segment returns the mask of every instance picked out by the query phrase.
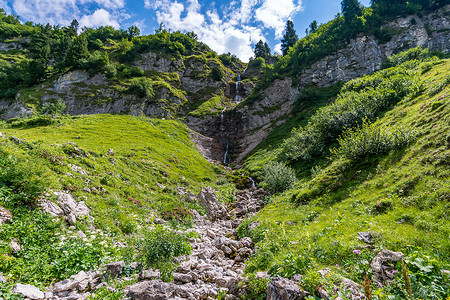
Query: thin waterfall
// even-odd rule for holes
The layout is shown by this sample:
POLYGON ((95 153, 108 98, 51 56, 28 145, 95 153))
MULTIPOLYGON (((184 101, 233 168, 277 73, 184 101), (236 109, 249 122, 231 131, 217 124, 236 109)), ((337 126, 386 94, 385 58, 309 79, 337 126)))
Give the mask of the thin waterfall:
POLYGON ((250 176, 249 178, 251 182, 252 186, 252 188, 256 188, 256 185, 254 179, 250 176))
POLYGON ((225 164, 226 166, 227 162, 228 154, 229 144, 230 143, 226 142, 226 147, 224 155, 223 164, 225 164))

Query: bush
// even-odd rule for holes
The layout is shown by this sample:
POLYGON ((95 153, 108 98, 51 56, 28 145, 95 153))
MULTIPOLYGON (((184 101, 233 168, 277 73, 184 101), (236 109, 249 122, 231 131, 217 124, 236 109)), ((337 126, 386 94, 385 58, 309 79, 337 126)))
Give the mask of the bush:
POLYGON ((383 62, 383 67, 386 68, 397 66, 398 66, 408 61, 416 60, 419 61, 425 61, 429 59, 435 55, 436 53, 431 52, 429 49, 423 49, 420 47, 416 47, 392 56, 387 58, 387 60, 383 62))
POLYGON ((225 74, 223 70, 219 67, 218 66, 214 66, 211 70, 211 75, 212 79, 216 81, 220 81, 224 78, 225 74))
POLYGON ((365 76, 359 79, 353 80, 344 85, 336 101, 332 104, 324 107, 317 111, 310 119, 306 126, 293 131, 292 135, 283 142, 281 155, 284 159, 292 161, 310 161, 314 158, 328 154, 328 149, 337 139, 345 129, 357 127, 364 119, 373 120, 381 113, 404 98, 409 95, 417 95, 422 88, 416 72, 408 69, 410 67, 416 67, 417 64, 410 66, 401 66, 381 71, 369 76, 365 76))
POLYGON ((130 81, 130 85, 127 91, 128 93, 133 94, 140 97, 152 97, 156 94, 155 93, 152 87, 153 85, 152 80, 148 78, 143 77, 141 78, 134 78, 130 81))
POLYGON ((269 273, 272 275, 279 275, 286 278, 291 278, 297 274, 305 274, 307 270, 311 268, 313 264, 313 260, 312 260, 310 255, 304 255, 302 254, 296 255, 289 253, 286 257, 279 262, 275 264, 270 268, 269 273))
POLYGON ((296 179, 294 171, 283 163, 279 162, 272 162, 265 166, 263 172, 264 174, 263 187, 273 194, 282 192, 290 188, 296 179))
POLYGON ((391 150, 397 149, 409 143, 413 139, 414 135, 411 130, 399 129, 389 130, 382 128, 376 123, 371 123, 366 119, 364 119, 361 127, 346 130, 338 140, 340 146, 331 150, 334 155, 339 158, 343 157, 352 160, 359 160, 372 155, 377 155, 385 153, 391 150))
POLYGON ((188 255, 191 251, 191 246, 188 244, 186 236, 178 234, 168 229, 158 225, 155 229, 146 232, 141 246, 140 246, 144 262, 148 266, 158 268, 171 262, 172 258, 182 255, 188 255))
POLYGON ((253 274, 252 273, 249 277, 248 288, 247 286, 246 294, 244 294, 243 299, 256 300, 262 300, 266 299, 266 293, 269 279, 267 278, 258 278, 253 274))

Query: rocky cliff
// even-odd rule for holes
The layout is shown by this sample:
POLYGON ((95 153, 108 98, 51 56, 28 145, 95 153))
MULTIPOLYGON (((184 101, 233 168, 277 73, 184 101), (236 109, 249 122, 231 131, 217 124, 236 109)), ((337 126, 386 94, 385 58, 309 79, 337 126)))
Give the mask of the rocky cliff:
POLYGON ((309 68, 302 70, 297 78, 287 78, 273 82, 262 94, 259 100, 250 106, 244 106, 238 107, 236 115, 240 116, 240 120, 230 121, 234 123, 242 122, 236 143, 239 150, 235 157, 236 162, 241 162, 251 150, 255 148, 275 127, 285 122, 292 110, 294 104, 301 90, 308 85, 323 87, 339 82, 344 82, 376 71, 380 69, 383 61, 390 55, 412 48, 420 46, 449 54, 450 48, 450 4, 433 13, 420 17, 416 15, 411 15, 383 25, 384 28, 389 28, 396 33, 389 42, 383 44, 379 42, 372 36, 360 36, 350 41, 347 46, 313 64, 309 68))

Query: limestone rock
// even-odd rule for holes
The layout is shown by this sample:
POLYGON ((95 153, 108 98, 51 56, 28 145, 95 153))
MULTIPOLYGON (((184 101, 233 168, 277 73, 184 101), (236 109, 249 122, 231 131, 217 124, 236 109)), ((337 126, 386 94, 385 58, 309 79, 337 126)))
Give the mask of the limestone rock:
POLYGON ((399 261, 403 259, 403 253, 399 252, 394 252, 387 250, 383 250, 375 256, 371 263, 371 267, 373 274, 373 280, 377 283, 379 287, 382 287, 390 282, 394 277, 394 264, 399 261))
POLYGON ((270 282, 267 289, 267 300, 300 300, 305 299, 306 293, 300 289, 297 283, 291 280, 276 275, 270 282))
POLYGON ((23 296, 30 299, 35 300, 39 300, 44 299, 45 296, 43 292, 36 287, 32 285, 26 284, 26 285, 18 283, 17 283, 13 289, 13 293, 22 295, 23 296))
POLYGON ((1 225, 11 220, 13 216, 12 215, 10 211, 5 208, 1 206, 0 207, 0 225, 1 225))
POLYGON ((65 280, 55 283, 53 286, 52 292, 54 293, 58 293, 71 290, 76 288, 76 287, 79 283, 79 281, 78 280, 70 279, 65 279, 65 280))
POLYGON ((228 218, 227 209, 220 203, 219 204, 218 198, 214 191, 211 187, 206 187, 196 196, 200 204, 206 208, 209 219, 214 222, 218 219, 228 218))
POLYGON ((125 265, 125 263, 124 261, 120 261, 118 262, 113 262, 106 265, 106 276, 109 278, 115 278, 120 274, 123 269, 125 265))

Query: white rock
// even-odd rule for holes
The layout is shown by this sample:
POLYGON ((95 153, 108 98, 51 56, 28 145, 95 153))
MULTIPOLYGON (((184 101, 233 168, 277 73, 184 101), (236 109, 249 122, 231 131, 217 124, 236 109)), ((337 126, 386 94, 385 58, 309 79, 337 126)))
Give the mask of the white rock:
POLYGON ((39 300, 44 299, 45 295, 41 290, 36 287, 32 285, 26 284, 26 285, 18 283, 17 283, 13 289, 13 293, 18 294, 20 294, 25 297, 34 300, 39 300))

